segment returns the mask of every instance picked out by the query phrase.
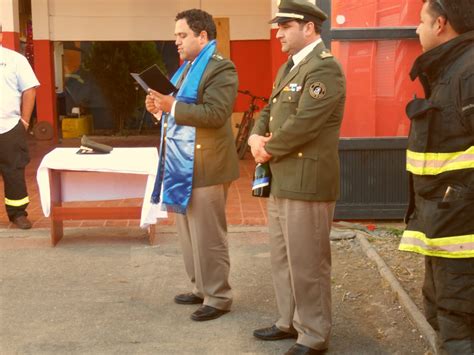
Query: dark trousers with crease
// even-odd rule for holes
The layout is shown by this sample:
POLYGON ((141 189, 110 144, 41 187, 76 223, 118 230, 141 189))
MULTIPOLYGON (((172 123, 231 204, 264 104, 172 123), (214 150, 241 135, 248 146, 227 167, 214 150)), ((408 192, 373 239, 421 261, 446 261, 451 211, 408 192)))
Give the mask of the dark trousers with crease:
POLYGON ((4 185, 5 207, 10 221, 17 217, 23 215, 27 216, 26 208, 28 204, 28 195, 25 178, 25 168, 30 160, 27 143, 27 134, 25 129, 20 121, 13 129, 0 135, 0 173, 3 179, 4 185))
POLYGON ((425 256, 425 278, 423 288, 423 295, 425 314, 428 321, 438 333, 440 342, 440 350, 442 354, 474 355, 474 258, 455 259, 425 256))

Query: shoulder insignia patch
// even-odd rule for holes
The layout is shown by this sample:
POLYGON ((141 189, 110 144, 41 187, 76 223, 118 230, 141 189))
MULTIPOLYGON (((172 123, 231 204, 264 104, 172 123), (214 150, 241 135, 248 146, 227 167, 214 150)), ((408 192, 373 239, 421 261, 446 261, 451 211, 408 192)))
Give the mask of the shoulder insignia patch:
POLYGON ((315 99, 321 99, 325 96, 326 92, 326 85, 321 82, 314 82, 314 83, 310 85, 309 92, 312 98, 313 97, 315 99))
POLYGON ((216 54, 213 54, 212 58, 217 60, 220 61, 224 59, 220 54, 214 53, 216 54))
POLYGON ((322 59, 331 58, 333 57, 333 54, 328 51, 324 50, 326 51, 322 51, 320 54, 320 58, 322 59))

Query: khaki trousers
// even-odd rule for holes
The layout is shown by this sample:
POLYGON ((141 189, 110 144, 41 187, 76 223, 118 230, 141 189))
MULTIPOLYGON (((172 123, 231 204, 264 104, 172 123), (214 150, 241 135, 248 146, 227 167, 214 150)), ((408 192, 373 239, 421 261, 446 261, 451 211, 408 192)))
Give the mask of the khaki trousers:
POLYGON ((222 310, 229 310, 232 303, 232 294, 230 285, 228 280, 229 276, 230 262, 228 249, 227 228, 225 212, 225 205, 227 196, 228 184, 197 188, 193 188, 191 198, 185 215, 176 214, 176 225, 184 259, 185 268, 189 278, 193 284, 193 293, 204 299, 203 304, 222 310))
POLYGON ((280 315, 276 325, 279 329, 289 332, 298 331, 297 343, 316 349, 327 349, 331 328, 331 256, 329 236, 334 213, 335 202, 315 202, 278 198, 271 195, 268 202, 268 211, 270 238, 272 272, 277 304, 280 315))

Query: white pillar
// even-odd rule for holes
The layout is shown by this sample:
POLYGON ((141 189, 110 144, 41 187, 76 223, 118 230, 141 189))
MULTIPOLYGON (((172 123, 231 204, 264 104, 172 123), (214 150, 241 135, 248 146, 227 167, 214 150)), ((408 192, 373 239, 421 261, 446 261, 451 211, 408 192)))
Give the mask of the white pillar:
POLYGON ((2 24, 2 28, 4 32, 14 32, 18 33, 20 29, 19 18, 19 9, 18 0, 0 0, 0 23, 2 24))
POLYGON ((34 40, 50 40, 49 5, 49 0, 31 0, 32 17, 33 29, 34 27, 33 36, 34 40))

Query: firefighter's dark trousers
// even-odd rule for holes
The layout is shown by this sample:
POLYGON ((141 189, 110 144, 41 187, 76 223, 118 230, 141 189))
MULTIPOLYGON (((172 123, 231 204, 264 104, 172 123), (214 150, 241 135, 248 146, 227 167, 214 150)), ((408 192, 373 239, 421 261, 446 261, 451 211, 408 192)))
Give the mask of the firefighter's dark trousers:
POLYGON ((21 121, 13 129, 0 135, 0 172, 3 178, 4 186, 5 205, 8 217, 11 220, 21 215, 27 215, 26 208, 29 202, 25 178, 25 167, 30 161, 27 143, 27 133, 21 121))
POLYGON ((423 288, 425 314, 428 321, 437 332, 440 338, 440 348, 442 354, 470 355, 474 354, 474 258, 456 259, 425 256, 425 278, 423 288))

